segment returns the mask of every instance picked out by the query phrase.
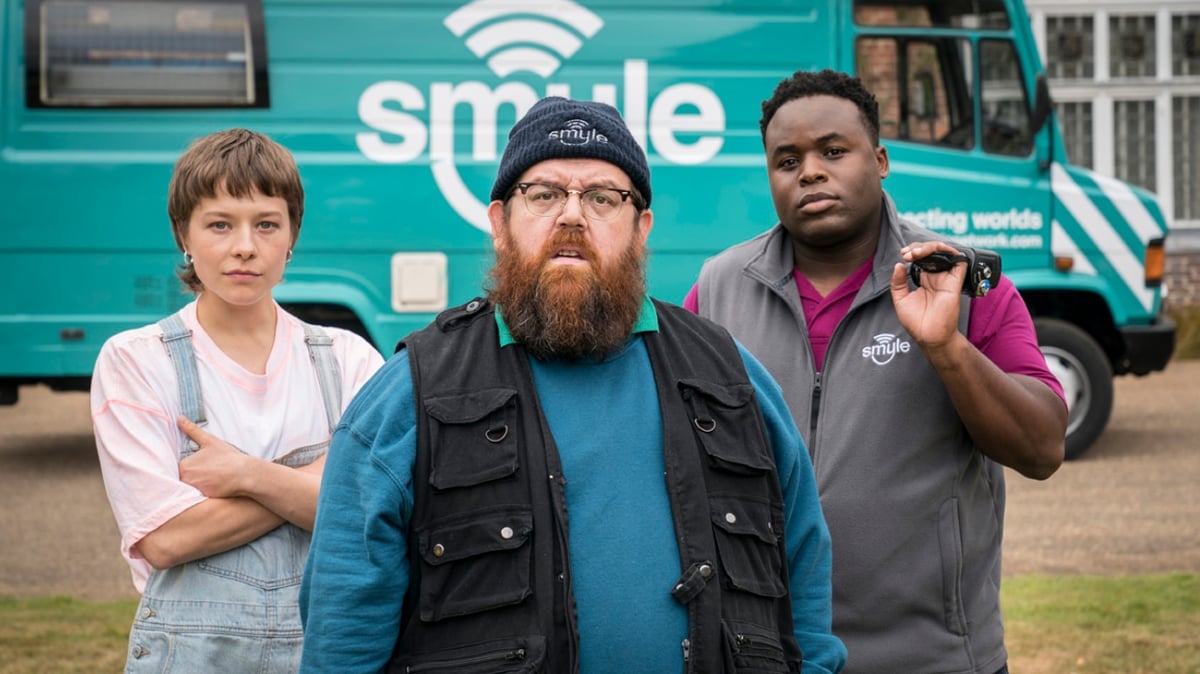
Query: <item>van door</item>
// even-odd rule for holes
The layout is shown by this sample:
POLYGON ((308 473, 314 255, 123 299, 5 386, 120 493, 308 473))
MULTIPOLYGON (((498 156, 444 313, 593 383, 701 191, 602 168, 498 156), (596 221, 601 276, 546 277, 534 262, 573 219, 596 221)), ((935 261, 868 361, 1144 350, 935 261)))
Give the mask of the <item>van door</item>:
POLYGON ((924 8, 905 3, 858 2, 854 13, 856 73, 876 96, 880 106, 881 142, 888 147, 892 171, 885 183, 903 216, 966 245, 1001 251, 1006 271, 1049 266, 1051 196, 1047 181, 1048 173, 1036 144, 1049 144, 1049 133, 1038 133, 1032 124, 1027 85, 1032 64, 1022 63, 1018 40, 1003 3, 929 3, 924 8))

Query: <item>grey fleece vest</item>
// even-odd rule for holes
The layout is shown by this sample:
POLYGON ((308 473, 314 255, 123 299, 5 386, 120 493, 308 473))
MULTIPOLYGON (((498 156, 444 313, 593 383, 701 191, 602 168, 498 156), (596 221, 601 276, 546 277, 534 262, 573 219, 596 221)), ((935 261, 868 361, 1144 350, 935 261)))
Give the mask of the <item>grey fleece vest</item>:
MULTIPOLYGON (((834 633, 844 641, 850 655, 844 674, 895 672, 910 674, 992 674, 1006 662, 998 594, 1005 491, 1002 468, 975 449, 938 375, 897 318, 889 292, 890 275, 904 244, 944 238, 900 219, 886 194, 881 238, 870 274, 832 335, 822 367, 816 367, 793 274, 793 254, 789 235, 780 225, 707 261, 698 282, 700 314, 726 326, 766 367, 778 382, 811 454, 822 504, 833 540, 834 633)), ((966 332, 969 303, 965 298, 959 329, 966 332)))
MULTIPOLYGON (((569 520, 558 448, 542 414, 526 351, 516 344, 501 348, 492 306, 478 300, 442 313, 433 325, 406 337, 418 408, 410 548, 414 563, 391 672, 540 672, 566 674, 578 671, 578 640, 568 542, 569 520)), ((737 348, 724 330, 677 307, 655 302, 660 330, 643 335, 655 378, 663 422, 664 475, 680 552, 681 577, 667 592, 688 609, 689 635, 684 648, 687 674, 799 673, 802 659, 793 631, 781 491, 761 412, 737 348)), ((612 645, 615 662, 624 657, 618 644, 612 645)))

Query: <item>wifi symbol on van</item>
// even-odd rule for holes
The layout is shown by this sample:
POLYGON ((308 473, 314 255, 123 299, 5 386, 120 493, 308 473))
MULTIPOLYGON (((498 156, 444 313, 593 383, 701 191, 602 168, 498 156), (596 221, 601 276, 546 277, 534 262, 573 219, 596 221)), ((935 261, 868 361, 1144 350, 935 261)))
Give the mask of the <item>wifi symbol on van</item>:
POLYGON ((449 14, 443 24, 458 37, 465 38, 465 44, 475 55, 484 60, 497 76, 504 77, 518 71, 528 71, 547 78, 559 68, 562 60, 570 57, 603 26, 603 21, 588 9, 570 0, 546 0, 539 2, 515 2, 511 0, 476 0, 449 14))

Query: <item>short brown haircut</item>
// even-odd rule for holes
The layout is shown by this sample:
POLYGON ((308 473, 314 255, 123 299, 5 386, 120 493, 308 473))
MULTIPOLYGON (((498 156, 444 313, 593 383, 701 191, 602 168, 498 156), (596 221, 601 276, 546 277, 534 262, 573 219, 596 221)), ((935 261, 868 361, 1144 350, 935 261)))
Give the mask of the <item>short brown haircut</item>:
MULTIPOLYGON (((287 149, 261 133, 241 128, 235 128, 217 132, 201 138, 191 145, 176 163, 169 187, 168 212, 177 246, 186 253, 184 240, 191 215, 201 200, 216 197, 219 187, 235 198, 248 198, 255 190, 264 196, 282 198, 287 204, 293 247, 298 238, 304 209, 303 187, 294 158, 287 149)), ((204 288, 189 258, 179 267, 177 274, 190 291, 198 292, 204 288)))

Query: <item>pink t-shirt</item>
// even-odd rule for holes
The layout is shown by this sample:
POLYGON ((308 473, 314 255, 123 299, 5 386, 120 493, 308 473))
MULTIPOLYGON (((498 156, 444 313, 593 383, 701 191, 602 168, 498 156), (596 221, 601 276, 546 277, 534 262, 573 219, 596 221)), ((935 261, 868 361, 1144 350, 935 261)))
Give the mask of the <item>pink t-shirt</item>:
MULTIPOLYGON (((92 418, 102 473, 110 504, 122 535, 120 549, 131 568, 134 585, 141 592, 152 568, 133 549, 133 545, 168 521, 206 498, 202 493, 179 479, 178 462, 186 439, 175 423, 181 411, 176 374, 161 338, 162 331, 156 324, 116 334, 104 344, 94 368, 91 393, 92 418)), ((272 461, 294 449, 329 441, 330 431, 317 378, 309 356, 301 322, 277 306, 276 336, 264 375, 248 372, 218 348, 197 321, 195 301, 182 309, 183 324, 193 331, 192 340, 208 422, 206 430, 252 456, 272 461)), ((383 362, 379 353, 363 339, 345 330, 326 328, 341 373, 342 409, 383 362)))
MULTIPOLYGON (((972 299, 967 334, 968 341, 1004 372, 1029 376, 1042 381, 1065 401, 1062 386, 1049 370, 1040 349, 1028 310, 1015 287, 1006 276, 1001 276, 997 286, 984 297, 972 299)), ((795 282, 800 298, 815 362, 821 365, 833 331, 849 310, 858 291, 871 273, 873 261, 869 260, 827 296, 822 296, 802 274, 794 272, 795 282)), ((698 313, 698 286, 692 286, 682 305, 694 313, 698 313)))

